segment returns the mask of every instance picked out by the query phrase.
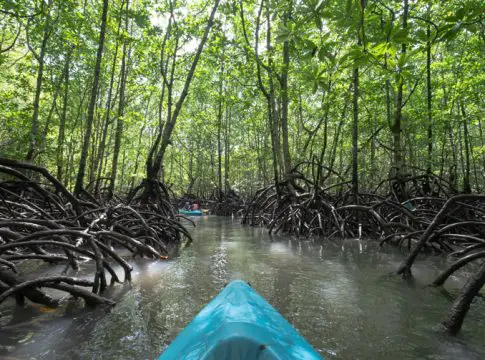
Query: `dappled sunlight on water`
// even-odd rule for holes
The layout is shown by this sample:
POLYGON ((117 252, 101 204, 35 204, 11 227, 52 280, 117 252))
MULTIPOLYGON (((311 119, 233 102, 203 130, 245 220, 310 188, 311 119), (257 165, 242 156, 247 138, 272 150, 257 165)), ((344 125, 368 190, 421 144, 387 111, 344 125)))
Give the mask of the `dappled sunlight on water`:
MULTIPOLYGON (((132 283, 113 287, 107 294, 119 302, 111 311, 83 309, 81 301, 66 301, 60 309, 48 312, 40 306, 29 305, 4 318, 8 324, 0 332, 0 353, 16 358, 53 359, 90 359, 94 358, 117 359, 155 359, 208 301, 233 279, 245 279, 295 326, 321 354, 330 359, 485 359, 484 322, 478 317, 485 309, 483 302, 475 304, 458 338, 449 337, 436 330, 450 306, 450 301, 439 290, 426 287, 443 266, 443 259, 429 259, 418 263, 415 269, 416 280, 408 283, 392 275, 403 256, 398 251, 380 251, 376 243, 356 240, 314 242, 297 240, 286 236, 268 236, 263 228, 242 228, 236 220, 209 217, 199 220, 192 232, 195 242, 176 259, 167 261, 131 260, 134 269, 132 283)), ((464 278, 457 277, 450 282, 449 290, 454 294, 464 278)), ((8 300, 0 309, 1 314, 9 314, 14 301, 8 300)), ((86 262, 83 266, 85 274, 94 265, 86 262)), ((122 276, 122 268, 116 271, 122 276)))

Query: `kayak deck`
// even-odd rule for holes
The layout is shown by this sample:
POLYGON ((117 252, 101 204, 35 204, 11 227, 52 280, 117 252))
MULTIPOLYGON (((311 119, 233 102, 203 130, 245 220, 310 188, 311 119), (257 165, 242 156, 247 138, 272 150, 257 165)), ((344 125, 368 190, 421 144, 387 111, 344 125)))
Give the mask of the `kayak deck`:
POLYGON ((162 354, 158 360, 179 359, 224 360, 255 360, 322 359, 306 340, 268 303, 254 290, 243 281, 237 280, 228 285, 205 307, 201 311, 162 354))

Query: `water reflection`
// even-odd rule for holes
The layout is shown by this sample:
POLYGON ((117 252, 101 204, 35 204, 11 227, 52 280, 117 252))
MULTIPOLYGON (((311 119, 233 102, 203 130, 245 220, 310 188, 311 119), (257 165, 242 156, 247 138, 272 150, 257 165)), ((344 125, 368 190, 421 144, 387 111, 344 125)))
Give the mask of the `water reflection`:
MULTIPOLYGON (((269 236, 261 228, 243 228, 236 220, 212 218, 198 219, 197 228, 192 231, 195 240, 192 246, 184 250, 178 260, 164 261, 133 260, 134 276, 132 284, 114 286, 110 295, 119 302, 109 313, 103 310, 90 311, 83 309, 81 301, 67 302, 65 306, 53 313, 42 312, 38 306, 32 305, 15 311, 13 317, 7 318, 8 325, 0 330, 0 354, 18 358, 53 359, 90 359, 95 358, 118 359, 154 359, 203 307, 214 296, 232 279, 243 279, 248 281, 279 311, 328 359, 444 359, 461 358, 474 359, 485 358, 484 324, 477 319, 485 309, 482 303, 473 307, 460 338, 451 338, 436 332, 436 327, 450 306, 449 300, 438 291, 424 286, 435 276, 442 264, 442 260, 427 260, 416 267, 417 280, 409 285, 391 274, 401 259, 402 254, 380 252, 376 243, 356 240, 313 242, 309 241, 301 242, 286 236, 269 236)), ((9 312, 14 303, 9 301, 0 307, 0 313, 9 312)), ((93 265, 86 263, 85 269, 93 265)))

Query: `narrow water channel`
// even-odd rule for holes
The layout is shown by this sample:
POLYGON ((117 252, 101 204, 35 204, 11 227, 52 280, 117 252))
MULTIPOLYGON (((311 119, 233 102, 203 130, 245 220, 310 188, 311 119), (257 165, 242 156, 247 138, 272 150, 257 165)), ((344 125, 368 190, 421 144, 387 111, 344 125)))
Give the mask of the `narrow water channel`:
MULTIPOLYGON (((155 359, 202 307, 231 279, 245 279, 298 329, 307 340, 327 359, 485 359, 485 325, 482 314, 485 310, 483 301, 472 308, 460 336, 452 338, 437 331, 437 326, 450 307, 450 300, 438 290, 426 287, 443 266, 443 259, 428 259, 415 267, 416 280, 410 284, 392 275, 403 256, 398 252, 382 252, 375 243, 351 240, 316 243, 305 241, 301 242, 286 236, 269 237, 264 229, 242 227, 237 219, 210 217, 197 219, 197 228, 192 230, 195 240, 192 246, 184 250, 179 258, 163 262, 133 260, 134 278, 131 284, 114 286, 110 295, 119 302, 110 312, 83 309, 82 302, 70 302, 53 312, 33 304, 17 310, 10 316, 13 301, 9 300, 0 307, 0 316, 3 320, 0 329, 0 358, 17 359, 155 359)), ((448 289, 454 293, 464 280, 458 277, 451 280, 448 289)), ((93 265, 85 264, 85 269, 93 265)))

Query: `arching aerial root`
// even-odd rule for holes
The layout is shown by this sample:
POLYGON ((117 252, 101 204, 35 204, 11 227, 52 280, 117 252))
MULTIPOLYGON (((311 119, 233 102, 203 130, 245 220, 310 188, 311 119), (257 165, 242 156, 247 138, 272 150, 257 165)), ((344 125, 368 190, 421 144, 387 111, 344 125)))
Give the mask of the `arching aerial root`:
POLYGON ((485 282, 484 265, 476 262, 485 259, 485 195, 462 194, 458 195, 447 183, 441 184, 435 178, 434 183, 435 188, 434 193, 423 193, 416 181, 422 177, 417 176, 410 178, 408 183, 401 187, 407 189, 405 200, 399 199, 394 190, 393 179, 389 180, 389 194, 365 193, 354 194, 347 188, 348 182, 343 182, 326 189, 316 184, 318 180, 308 180, 300 172, 296 172, 291 181, 287 181, 265 187, 257 191, 244 210, 242 222, 247 225, 268 227, 270 233, 280 232, 302 237, 315 238, 341 237, 379 239, 381 246, 391 244, 408 250, 409 254, 397 271, 404 276, 411 276, 411 268, 419 253, 439 253, 452 257, 456 260, 434 282, 434 286, 441 286, 456 271, 466 266, 477 268, 477 272, 464 287, 444 325, 450 333, 456 333, 460 327, 469 305, 485 282), (329 192, 336 188, 338 192, 329 192))
POLYGON ((114 305, 113 301, 101 295, 108 287, 120 281, 113 267, 118 265, 123 271, 123 281, 130 281, 132 268, 125 258, 118 254, 120 249, 126 249, 132 256, 148 257, 154 259, 167 259, 172 247, 176 248, 184 237, 190 237, 189 233, 177 219, 169 201, 162 203, 135 202, 131 203, 115 200, 106 202, 83 191, 81 199, 73 195, 44 168, 10 159, 0 158, 0 208, 0 303, 13 296, 19 304, 23 304, 26 298, 34 302, 53 307, 58 306, 58 301, 45 294, 43 289, 50 288, 61 290, 84 300, 89 305, 114 305), (22 270, 28 267, 28 263, 40 261, 49 264, 66 264, 61 274, 47 277, 22 275, 22 270), (95 267, 91 280, 81 280, 66 274, 78 272, 80 264, 87 259, 93 260, 95 267))

